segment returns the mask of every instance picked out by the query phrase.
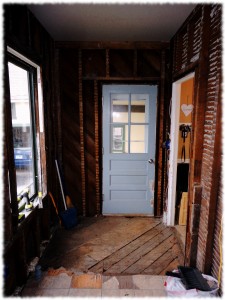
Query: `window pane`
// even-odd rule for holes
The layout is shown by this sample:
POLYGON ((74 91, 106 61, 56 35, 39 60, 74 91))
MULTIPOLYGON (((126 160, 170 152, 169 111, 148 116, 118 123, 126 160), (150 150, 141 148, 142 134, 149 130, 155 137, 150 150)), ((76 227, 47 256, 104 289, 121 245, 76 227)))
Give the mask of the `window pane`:
POLYGON ((125 94, 113 94, 111 95, 112 111, 112 122, 115 123, 128 123, 128 111, 129 99, 129 95, 125 94))
POLYGON ((148 129, 147 125, 131 125, 130 138, 130 153, 147 153, 147 135, 148 129))
POLYGON ((35 189, 34 180, 35 176, 34 172, 33 153, 33 143, 30 100, 29 85, 29 79, 27 71, 11 63, 8 63, 9 71, 10 93, 11 100, 12 120, 13 133, 14 155, 15 164, 16 168, 17 190, 17 194, 20 194, 25 188, 29 188, 30 196, 34 195, 35 189))
POLYGON ((147 117, 146 111, 147 95, 143 94, 132 94, 131 97, 131 122, 134 123, 144 123, 148 122, 147 117))
POLYGON ((128 136, 128 126, 126 125, 121 125, 123 126, 117 125, 112 125, 111 130, 111 153, 128 153, 128 142, 126 137, 128 136))

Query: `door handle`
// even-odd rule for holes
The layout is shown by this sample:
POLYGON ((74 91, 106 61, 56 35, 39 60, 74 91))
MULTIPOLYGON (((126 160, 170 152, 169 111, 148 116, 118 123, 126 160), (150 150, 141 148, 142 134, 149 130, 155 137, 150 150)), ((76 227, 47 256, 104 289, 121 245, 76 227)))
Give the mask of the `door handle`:
POLYGON ((149 159, 148 161, 150 164, 154 164, 154 160, 153 159, 149 159))

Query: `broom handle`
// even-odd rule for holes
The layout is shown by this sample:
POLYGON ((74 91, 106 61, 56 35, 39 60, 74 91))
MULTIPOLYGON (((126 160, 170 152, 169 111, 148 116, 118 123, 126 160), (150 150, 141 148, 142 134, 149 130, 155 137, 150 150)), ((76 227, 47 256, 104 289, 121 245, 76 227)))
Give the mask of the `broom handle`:
POLYGON ((62 183, 60 174, 57 160, 55 160, 57 172, 58 174, 60 184, 62 195, 65 208, 65 210, 67 210, 67 206, 66 205, 64 193, 62 183))

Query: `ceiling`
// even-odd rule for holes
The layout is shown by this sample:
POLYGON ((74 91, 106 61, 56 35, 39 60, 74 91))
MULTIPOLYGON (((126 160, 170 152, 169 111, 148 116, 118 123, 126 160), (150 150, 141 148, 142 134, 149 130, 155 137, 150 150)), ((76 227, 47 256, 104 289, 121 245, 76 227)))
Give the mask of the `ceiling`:
POLYGON ((197 4, 171 4, 167 3, 163 4, 156 4, 146 3, 142 4, 128 3, 117 4, 109 3, 82 3, 54 4, 34 4, 28 5, 29 8, 49 33, 55 41, 131 41, 169 41, 173 36, 197 4))

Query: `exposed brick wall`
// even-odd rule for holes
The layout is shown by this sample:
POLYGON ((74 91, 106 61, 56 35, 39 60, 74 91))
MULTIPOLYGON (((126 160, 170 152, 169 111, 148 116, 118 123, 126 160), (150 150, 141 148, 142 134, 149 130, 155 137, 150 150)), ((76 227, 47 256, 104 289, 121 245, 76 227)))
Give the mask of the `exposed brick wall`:
MULTIPOLYGON (((194 185, 202 186, 202 191, 200 211, 199 228, 196 228, 198 233, 198 238, 193 246, 192 232, 188 232, 186 262, 194 261, 197 267, 203 272, 213 274, 216 278, 218 275, 220 262, 219 239, 222 209, 222 193, 221 189, 219 190, 222 157, 221 150, 221 86, 222 76, 221 65, 222 41, 221 32, 222 6, 218 4, 198 5, 175 35, 172 41, 172 47, 174 48, 173 59, 173 80, 184 76, 189 72, 196 71, 195 82, 195 113, 193 123, 193 136, 191 154, 191 166, 189 186, 189 222, 191 223, 192 218, 191 213, 191 208, 194 202, 193 195, 194 185), (187 257, 189 253, 193 253, 192 249, 196 249, 196 259, 191 259, 187 257)), ((188 224, 188 230, 192 227, 188 224)))
MULTIPOLYGON (((219 142, 216 137, 217 121, 218 116, 217 111, 220 104, 220 95, 221 73, 221 6, 213 5, 211 9, 209 24, 210 24, 209 31, 210 36, 209 41, 209 49, 208 72, 205 114, 204 135, 203 146, 202 169, 201 181, 202 189, 202 196, 200 220, 198 248, 197 262, 197 266, 204 271, 206 246, 207 246, 208 224, 217 221, 217 219, 213 220, 209 220, 210 201, 217 201, 217 199, 211 199, 211 195, 215 176, 219 179, 219 174, 222 170, 214 170, 214 159, 222 159, 215 156, 216 148, 219 142)), ((218 214, 216 214, 216 215, 218 219, 218 214)))
MULTIPOLYGON (((215 225, 214 240, 213 253, 212 258, 213 256, 212 265, 212 275, 220 280, 222 276, 221 261, 222 257, 222 242, 223 244, 222 237, 222 232, 221 232, 223 207, 222 204, 222 185, 220 181, 220 187, 218 195, 217 212, 217 216, 215 225)), ((220 282, 220 283, 222 287, 222 282, 220 282)))

